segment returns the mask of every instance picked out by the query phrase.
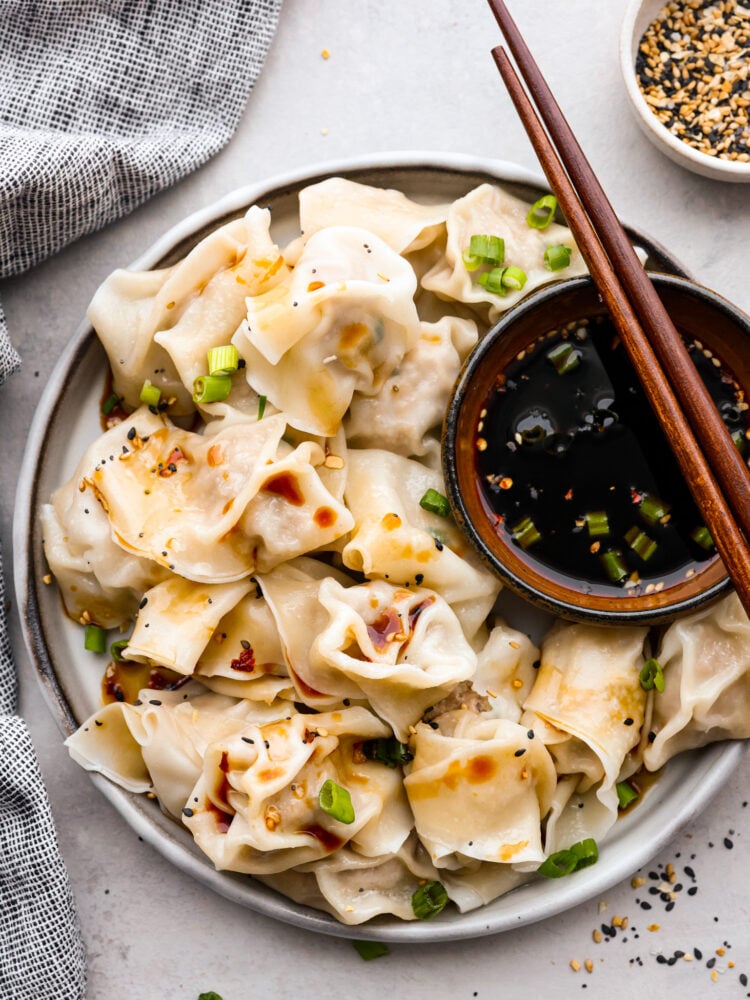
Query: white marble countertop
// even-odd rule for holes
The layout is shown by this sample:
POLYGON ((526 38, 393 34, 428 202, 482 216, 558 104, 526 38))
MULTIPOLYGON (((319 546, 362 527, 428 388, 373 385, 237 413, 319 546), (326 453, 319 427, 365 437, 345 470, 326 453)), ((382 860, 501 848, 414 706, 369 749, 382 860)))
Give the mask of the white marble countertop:
MULTIPOLYGON (((436 1000, 465 998, 588 997, 737 997, 750 996, 740 977, 750 973, 750 906, 746 883, 750 854, 750 771, 742 766, 703 813, 642 871, 647 884, 634 890, 631 880, 561 916, 503 935, 450 945, 392 946, 387 957, 365 964, 346 940, 321 937, 258 916, 206 890, 172 867, 130 830, 68 756, 40 692, 11 608, 12 635, 21 679, 21 708, 36 744, 79 910, 89 959, 90 998, 192 999, 211 989, 227 1000, 251 997, 286 1000, 312 994, 333 998, 403 997, 428 992, 436 1000), (647 892, 669 863, 683 886, 669 912, 662 897, 647 892), (592 932, 607 927, 600 944, 592 932)), ((235 138, 212 162, 120 223, 81 241, 30 273, 0 287, 10 329, 25 364, 0 393, 3 471, 0 493, 0 519, 7 574, 12 575, 11 530, 16 470, 37 395, 97 285, 114 267, 128 263, 174 222, 236 187, 316 162, 375 151, 410 150, 458 151, 509 160, 536 170, 535 160, 488 53, 501 38, 484 0, 286 0, 274 45, 235 138)), ((664 158, 639 132, 627 104, 617 62, 618 31, 626 0, 569 0, 561 4, 527 0, 510 5, 618 212, 671 250, 702 281, 750 312, 747 254, 750 235, 750 188, 721 183, 691 175, 664 158)))

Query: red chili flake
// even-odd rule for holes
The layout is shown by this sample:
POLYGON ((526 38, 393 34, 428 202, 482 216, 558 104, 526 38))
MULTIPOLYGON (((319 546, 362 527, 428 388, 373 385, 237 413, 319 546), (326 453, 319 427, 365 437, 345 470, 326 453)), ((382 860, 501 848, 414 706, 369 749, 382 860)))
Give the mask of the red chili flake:
POLYGON ((160 467, 159 476, 166 477, 173 475, 177 470, 177 463, 187 461, 187 458, 180 447, 175 447, 170 454, 165 467, 160 467))
POLYGON ((573 489, 571 488, 565 493, 564 498, 566 501, 570 501, 573 497, 573 489))
POLYGON ((253 650, 249 643, 245 647, 243 642, 243 648, 238 658, 232 659, 230 666, 235 670, 247 672, 251 672, 254 670, 256 663, 253 650))
POLYGON ((631 487, 630 492, 631 500, 633 504, 640 504, 643 499, 643 494, 631 487))

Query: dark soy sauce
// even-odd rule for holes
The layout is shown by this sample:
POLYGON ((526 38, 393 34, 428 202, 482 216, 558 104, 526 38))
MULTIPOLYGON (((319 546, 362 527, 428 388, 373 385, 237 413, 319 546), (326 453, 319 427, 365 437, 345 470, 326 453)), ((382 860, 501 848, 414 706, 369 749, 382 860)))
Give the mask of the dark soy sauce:
MULTIPOLYGON (((480 495, 498 533, 506 532, 524 558, 544 575, 560 578, 584 592, 605 596, 651 592, 678 583, 717 556, 704 528, 701 544, 690 536, 703 525, 701 517, 617 335, 607 316, 574 322, 541 338, 519 354, 500 377, 482 412, 476 432, 476 464, 480 495)), ((685 341, 687 348, 740 449, 747 449, 748 408, 733 375, 701 343, 685 341)))

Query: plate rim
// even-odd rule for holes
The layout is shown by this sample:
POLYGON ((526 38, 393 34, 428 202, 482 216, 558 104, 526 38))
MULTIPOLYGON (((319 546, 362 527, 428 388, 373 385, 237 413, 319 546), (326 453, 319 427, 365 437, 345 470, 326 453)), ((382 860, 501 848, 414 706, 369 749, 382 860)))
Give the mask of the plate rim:
MULTIPOLYGON (((700 750, 701 769, 709 771, 711 780, 688 799, 635 855, 630 854, 601 869, 596 865, 571 877, 553 898, 528 904, 520 913, 492 915, 490 903, 444 921, 425 922, 383 918, 357 925, 345 925, 328 913, 299 904, 251 878, 253 889, 248 897, 248 877, 220 871, 186 838, 190 835, 140 796, 126 791, 96 772, 88 772, 92 782, 131 828, 170 863, 215 892, 258 913, 304 929, 336 937, 414 944, 461 940, 508 931, 561 913, 605 891, 651 859, 676 833, 702 811, 734 771, 748 746, 738 741, 715 744, 700 750), (164 837, 165 823, 180 836, 164 837)), ((230 191, 171 226, 125 268, 139 270, 153 267, 203 228, 221 224, 222 217, 245 210, 248 205, 290 192, 329 176, 404 170, 427 173, 484 176, 490 182, 550 188, 542 174, 506 160, 457 153, 405 151, 370 154, 324 161, 276 174, 230 191)), ((92 343, 93 331, 85 315, 61 352, 36 407, 27 438, 16 490, 12 532, 15 597, 24 642, 47 706, 62 734, 68 736, 78 725, 54 671, 42 631, 34 563, 34 514, 38 510, 37 471, 45 457, 45 432, 65 388, 68 374, 92 343)), ((629 231, 679 274, 686 275, 682 267, 657 241, 635 229, 629 231)), ((513 897, 522 887, 500 899, 513 897)))

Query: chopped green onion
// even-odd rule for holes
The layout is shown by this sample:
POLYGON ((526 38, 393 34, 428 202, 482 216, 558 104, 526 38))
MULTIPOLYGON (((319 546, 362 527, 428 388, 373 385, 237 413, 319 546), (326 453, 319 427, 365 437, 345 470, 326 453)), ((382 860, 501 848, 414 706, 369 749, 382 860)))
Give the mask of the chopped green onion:
POLYGON ((587 838, 582 841, 571 845, 570 849, 576 856, 578 860, 575 870, 580 870, 596 863, 599 857, 597 842, 592 838, 587 838))
POLYGON ((671 510, 671 505, 663 501, 659 498, 650 494, 645 494, 640 504, 639 510, 642 518, 650 525, 655 525, 658 523, 666 523, 671 510))
POLYGON ((708 529, 704 524, 695 528, 690 534, 691 539, 702 548, 707 551, 713 547, 714 545, 713 539, 708 529))
POLYGON ((642 688, 646 691, 656 689, 660 694, 665 690, 665 680, 663 670, 659 661, 653 658, 649 658, 645 663, 639 674, 639 680, 642 688))
POLYGON ((735 445, 741 454, 744 454, 748 441, 747 432, 741 429, 736 429, 730 434, 735 445))
POLYGON ((565 849, 554 853, 547 857, 537 870, 537 873, 548 878, 556 878, 563 877, 570 874, 575 871, 578 863, 578 857, 571 849, 565 849))
POLYGON ((364 755, 367 759, 381 763, 388 767, 393 768, 413 760, 413 755, 407 745, 394 738, 380 738, 365 741, 361 748, 364 755))
POLYGON ((523 288, 527 280, 527 275, 523 270, 511 264, 503 270, 501 277, 501 281, 504 288, 515 290, 519 290, 523 288))
POLYGON ((355 949, 363 960, 368 961, 373 960, 388 955, 390 952, 388 946, 382 942, 364 941, 355 941, 351 942, 355 949))
POLYGON ((520 545, 522 549, 526 550, 541 539, 541 535, 530 517, 526 516, 515 525, 510 528, 512 538, 520 545))
POLYGON ((355 819, 355 814, 349 791, 329 778, 322 784, 318 797, 318 803, 321 809, 337 821, 347 824, 353 823, 355 819))
POLYGON ((110 655, 113 661, 118 662, 123 662, 126 660, 122 655, 123 650, 129 645, 129 639, 125 639, 121 640, 117 640, 110 645, 110 655))
POLYGON ((258 407, 257 420, 259 421, 263 418, 266 406, 267 401, 267 397, 264 395, 260 395, 258 399, 258 407))
POLYGON ((554 195, 547 194, 535 202, 531 207, 526 217, 526 221, 529 227, 541 230, 547 228, 552 221, 557 208, 557 200, 554 195))
POLYGON ((563 269, 569 266, 572 252, 571 248, 561 244, 547 246, 544 252, 544 264, 547 269, 551 271, 555 271, 563 269))
POLYGON ((85 625, 84 648, 89 651, 97 653, 104 653, 106 649, 106 631, 98 625, 92 624, 85 625))
POLYGON ((239 356, 237 347, 231 344, 210 348, 207 355, 209 375, 228 375, 233 373, 238 370, 239 356))
POLYGON ((632 526, 625 534, 625 540, 632 550, 645 562, 652 557, 658 546, 656 542, 636 526, 632 526))
POLYGON ((411 900, 413 913, 417 919, 429 919, 440 913, 445 907, 448 901, 448 895, 441 882, 433 880, 422 884, 414 893, 411 900))
POLYGON ((505 244, 503 239, 497 236, 485 235, 472 235, 470 239, 470 244, 468 250, 469 257, 476 259, 482 263, 494 265, 498 265, 504 263, 505 249, 505 244))
POLYGON ((213 991, 208 992, 199 994, 198 1000, 222 1000, 221 996, 213 991))
POLYGON ((561 341, 549 350, 546 354, 547 359, 552 363, 559 375, 564 375, 576 368, 580 362, 581 354, 569 341, 561 341))
POLYGON ((472 255, 467 248, 462 251, 462 261, 466 270, 470 272, 476 271, 480 266, 482 262, 480 258, 472 255))
POLYGON ((600 561, 609 580, 613 583, 621 583, 628 575, 628 569, 624 562, 620 551, 612 549, 601 554, 600 561))
POLYGON ((106 416, 110 414, 120 402, 120 398, 116 393, 112 393, 103 403, 101 409, 102 414, 106 416))
POLYGON ((489 293, 506 296, 507 290, 503 282, 503 275, 507 269, 502 267, 494 267, 491 271, 480 274, 478 279, 478 284, 487 289, 489 293))
POLYGON ((141 389, 139 397, 141 402, 152 408, 158 406, 161 396, 161 391, 158 387, 153 385, 149 380, 145 380, 141 389))
POLYGON ((624 810, 633 802, 639 798, 639 794, 628 781, 622 781, 616 783, 616 788, 618 800, 618 805, 620 810, 624 810))
POLYGON ((537 873, 549 878, 557 878, 565 876, 596 863, 599 857, 597 842, 592 838, 587 838, 582 841, 572 844, 570 848, 561 850, 550 855, 537 870, 537 873))
POLYGON ((205 403, 220 402, 227 398, 231 390, 231 378, 226 375, 206 375, 195 378, 193 386, 193 400, 197 403, 205 403))
POLYGON ((447 498, 434 489, 430 488, 424 494, 419 502, 420 507, 425 510, 443 517, 448 517, 450 513, 450 506, 447 498))
POLYGON ((603 510, 592 511, 585 514, 585 519, 587 524, 589 537, 594 538, 600 537, 608 535, 610 531, 607 512, 603 510))

